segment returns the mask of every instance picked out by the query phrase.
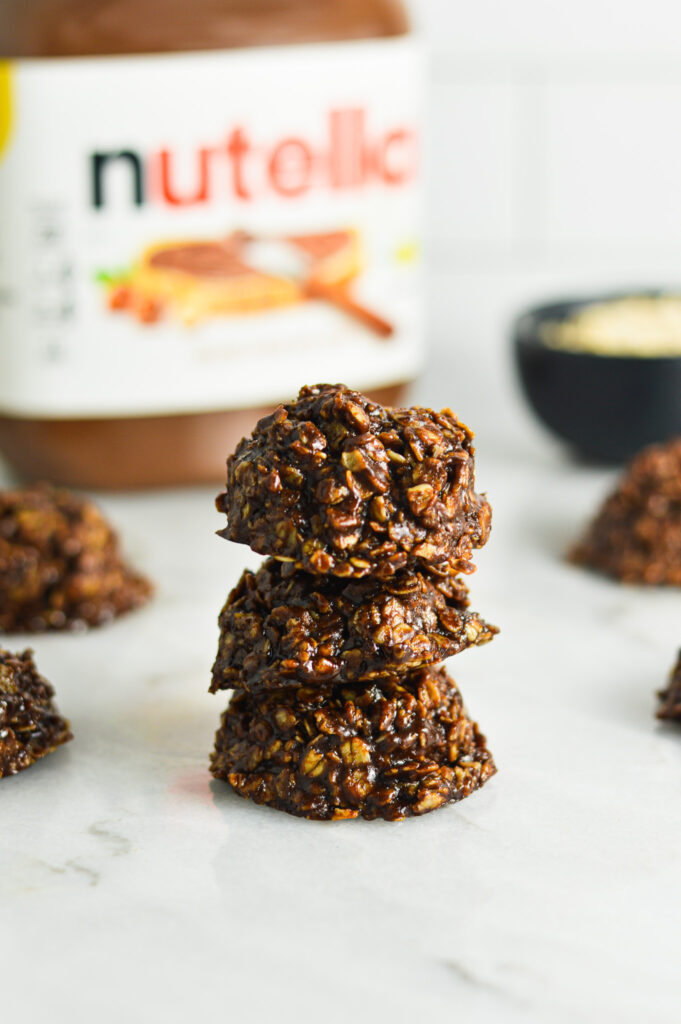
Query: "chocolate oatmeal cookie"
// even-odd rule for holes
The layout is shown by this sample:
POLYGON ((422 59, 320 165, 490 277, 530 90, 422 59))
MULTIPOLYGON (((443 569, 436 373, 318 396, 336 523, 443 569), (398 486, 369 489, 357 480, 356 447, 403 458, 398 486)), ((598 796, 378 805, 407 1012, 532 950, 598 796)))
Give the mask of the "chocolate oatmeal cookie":
POLYGON ((573 562, 596 570, 628 583, 681 585, 681 439, 674 439, 668 443, 647 448, 634 458, 583 538, 569 554, 573 562))
POLYGON ((376 682, 364 690, 341 686, 325 692, 316 687, 298 687, 255 695, 244 692, 236 693, 223 715, 210 766, 215 777, 226 780, 239 795, 298 816, 315 819, 365 818, 395 820, 425 813, 447 803, 464 799, 495 774, 495 765, 475 724, 467 717, 458 690, 442 669, 422 669, 376 682))
POLYGON ((29 767, 36 761, 72 739, 69 723, 58 714, 53 703, 54 691, 51 685, 38 673, 30 650, 15 655, 0 648, 0 778, 17 773, 29 767))
POLYGON ((38 484, 32 487, 0 492, 0 631, 6 632, 51 630, 99 625, 142 604, 149 598, 152 588, 148 580, 128 568, 121 558, 116 534, 93 503, 66 490, 38 484))
POLYGON ((296 681, 312 686, 351 682, 364 682, 438 662, 465 649, 491 640, 497 629, 484 622, 477 613, 468 611, 468 590, 460 578, 442 578, 405 570, 386 580, 325 578, 293 570, 288 565, 269 558, 256 573, 246 570, 221 611, 219 651, 213 669, 211 691, 232 688, 256 689, 285 687, 296 681))
POLYGON ((259 422, 250 438, 242 440, 227 464, 227 490, 217 498, 217 508, 227 514, 228 524, 220 535, 237 542, 245 543, 258 552, 288 561, 310 573, 352 577, 388 578, 406 567, 426 568, 444 575, 473 572, 472 551, 487 542, 492 512, 485 498, 475 493, 473 434, 448 409, 438 413, 422 408, 389 409, 373 403, 364 396, 341 385, 303 387, 296 401, 280 407, 259 422))
POLYGON ((679 652, 679 656, 670 676, 668 684, 666 688, 658 693, 659 698, 661 703, 657 711, 657 717, 660 719, 681 722, 681 652, 679 652))

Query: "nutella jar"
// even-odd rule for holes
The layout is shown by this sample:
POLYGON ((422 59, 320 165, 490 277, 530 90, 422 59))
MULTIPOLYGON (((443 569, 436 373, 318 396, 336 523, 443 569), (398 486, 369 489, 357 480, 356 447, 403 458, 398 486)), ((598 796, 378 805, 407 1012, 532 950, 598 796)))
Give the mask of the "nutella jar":
POLYGON ((278 401, 290 398, 304 382, 341 381, 390 403, 399 401, 401 387, 418 373, 424 352, 419 260, 421 59, 399 0, 34 0, 4 0, 0 31, 0 452, 21 475, 86 487, 136 487, 220 480, 226 452, 278 401))

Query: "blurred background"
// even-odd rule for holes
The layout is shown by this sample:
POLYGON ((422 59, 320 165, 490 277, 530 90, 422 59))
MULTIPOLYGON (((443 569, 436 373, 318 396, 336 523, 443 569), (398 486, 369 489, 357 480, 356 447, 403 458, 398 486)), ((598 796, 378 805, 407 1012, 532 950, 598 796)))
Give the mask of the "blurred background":
POLYGON ((551 444, 517 398, 508 350, 509 320, 527 304, 621 288, 678 286, 681 275, 681 138, 677 127, 681 103, 681 47, 678 18, 672 6, 660 0, 644 4, 598 0, 566 6, 527 0, 509 6, 484 0, 464 7, 446 0, 418 0, 411 8, 426 37, 429 54, 430 115, 429 216, 431 341, 440 354, 457 350, 457 373, 465 376, 468 386, 454 390, 465 414, 466 392, 475 394, 478 439, 492 435, 500 443, 520 429, 525 443, 551 444), (503 422, 494 410, 505 396, 503 422))
MULTIPOLYGON (((569 10, 548 8, 534 0, 509 7, 485 0, 471 7, 440 0, 412 0, 407 5, 426 45, 428 82, 426 227, 428 341, 431 361, 416 397, 433 405, 455 403, 457 413, 476 424, 480 444, 556 446, 530 412, 517 384, 510 341, 514 318, 526 307, 564 297, 599 298, 613 291, 678 288, 681 263, 681 207, 677 201, 681 148, 675 122, 681 106, 681 68, 676 18, 663 2, 617 4, 601 0, 569 10)), ((190 364, 199 346, 175 324, 148 282, 136 298, 147 302, 146 319, 160 322, 141 331, 129 316, 105 317, 105 288, 83 290, 77 301, 91 319, 83 338, 96 336, 113 374, 99 376, 99 392, 89 397, 98 417, 117 414, 121 394, 138 389, 141 396, 126 397, 125 415, 149 414, 195 411, 191 380, 177 366, 195 372, 203 409, 264 404, 296 392, 300 376, 270 373, 269 391, 260 395, 260 363, 248 361, 258 317, 215 318, 192 332, 228 354, 210 381, 217 390, 209 402, 200 370, 190 364), (182 384, 184 394, 150 404, 141 381, 162 371, 182 384), (131 374, 129 365, 144 353, 150 373, 131 374), (238 334, 239 361, 233 355, 229 333, 238 334)), ((27 16, 36 5, 5 0, 5 36, 18 26, 18 44, 5 44, 0 24, 0 51, 24 53, 37 23, 56 54, 87 53, 92 24, 101 32, 107 54, 124 38, 163 48, 164 30, 152 16, 138 40, 139 25, 118 24, 125 3, 89 4, 76 0, 41 0, 38 23, 27 16)), ((308 357, 325 337, 327 362, 307 364, 308 378, 344 377, 361 388, 412 377, 414 347, 420 344, 421 330, 411 322, 401 334, 403 349, 360 346, 350 320, 335 315, 318 320, 307 302, 308 357), (372 359, 377 364, 355 381, 348 367, 372 359)), ((171 212, 174 237, 209 237, 219 223, 233 230, 252 213, 240 207, 157 210, 158 223, 145 198, 144 217, 130 219, 119 248, 107 241, 85 265, 86 275, 114 281, 108 300, 120 313, 122 292, 131 290, 125 274, 150 240, 168 236, 171 212)), ((216 46, 218 26, 236 26, 230 45, 240 42, 240 15, 220 19, 221 5, 205 4, 217 21, 190 20, 182 0, 165 0, 176 26, 173 46, 186 38, 188 47, 216 46)), ((280 17, 272 39, 314 37, 320 25, 303 6, 261 2, 251 8, 263 31, 280 17)), ((190 141, 196 117, 177 96, 159 110, 153 130, 141 127, 136 149, 146 152, 147 136, 190 141)), ((631 387, 631 404, 665 407, 667 419, 627 451, 681 430, 675 389, 659 390, 665 367, 649 390, 631 387)), ((62 412, 55 397, 70 387, 67 365, 60 380, 52 337, 35 337, 48 353, 33 384, 37 404, 51 396, 40 416, 62 412)), ((103 123, 99 117, 83 136, 111 154, 128 138, 131 122, 122 100, 103 123)), ((413 229, 413 199, 393 192, 392 214, 376 212, 377 223, 406 219, 393 233, 404 241, 413 229)), ((336 227, 359 216, 353 205, 334 207, 338 195, 322 192, 315 218, 336 227)), ((376 282, 365 291, 354 267, 357 295, 379 312, 408 292, 393 284, 387 297, 376 282)), ((266 107, 276 129, 306 106, 289 81, 279 105, 266 107)), ((299 321, 288 338, 289 321, 271 310, 265 320, 283 352, 298 351, 299 321)), ((96 224, 110 228, 126 212, 122 204, 80 228, 76 253, 87 249, 96 224)), ((311 9, 318 20, 344 8, 361 21, 369 8, 353 2, 348 8, 325 4, 311 9)), ((224 458, 222 439, 208 461, 211 469, 195 479, 213 479, 224 458)), ((417 107, 408 76, 403 75, 397 105, 417 107)), ((389 80, 363 66, 361 93, 389 80)), ((126 190, 130 168, 119 162, 106 172, 126 190)), ((585 373, 617 374, 613 358, 585 368, 585 373)), ((195 446, 202 451, 223 429, 211 423, 195 446)), ((652 360, 637 359, 632 372, 656 373, 652 360)), ((333 88, 334 70, 326 64, 320 72, 325 89, 333 88)), ((80 395, 78 409, 64 402, 67 414, 89 415, 80 395)), ((239 116, 248 108, 249 89, 241 89, 239 116)), ((95 421, 88 425, 93 449, 100 444, 95 421)), ((598 406, 598 383, 582 411, 598 406)), ((53 475, 49 467, 33 466, 27 475, 53 475)), ((579 415, 579 396, 574 395, 569 417, 579 415)), ((622 381, 607 379, 606 384, 622 395, 622 381)), ((130 96, 154 95, 143 83, 130 96)), ((102 487, 102 476, 81 480, 75 481, 102 487)), ((383 256, 391 247, 380 226, 383 256)), ((74 143, 63 138, 61 149, 76 152, 74 143)), ((80 211, 83 190, 71 197, 80 211)), ((47 195, 43 178, 33 192, 47 195)), ((88 106, 76 91, 73 105, 88 106)), ((14 213, 5 209, 6 233, 14 213)), ((230 441, 251 428, 249 420, 230 441)), ((558 369, 553 384, 567 379, 558 369)), ((268 77, 260 73, 254 93, 268 77)))

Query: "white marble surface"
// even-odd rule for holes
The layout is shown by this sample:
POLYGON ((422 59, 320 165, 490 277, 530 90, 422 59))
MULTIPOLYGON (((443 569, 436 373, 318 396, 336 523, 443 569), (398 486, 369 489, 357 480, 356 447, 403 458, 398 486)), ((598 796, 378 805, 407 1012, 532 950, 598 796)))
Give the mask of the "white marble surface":
POLYGON ((38 666, 56 685, 61 708, 72 720, 76 741, 22 775, 0 782, 0 1020, 33 1024, 237 1021, 251 1022, 476 1020, 477 1024, 529 1021, 669 1022, 678 1020, 681 986, 677 955, 681 918, 681 732, 655 723, 653 691, 663 683, 680 641, 678 593, 621 588, 564 565, 560 554, 599 499, 613 474, 572 464, 524 417, 503 362, 457 359, 441 354, 418 396, 435 404, 449 401, 479 427, 478 480, 495 504, 495 528, 472 582, 474 605, 503 629, 493 645, 458 657, 451 668, 487 736, 500 772, 484 789, 460 805, 403 823, 309 823, 243 802, 207 774, 207 757, 224 697, 205 692, 216 641, 215 615, 243 564, 255 557, 214 537, 220 525, 209 490, 101 499, 125 537, 130 557, 158 581, 158 597, 147 609, 85 636, 34 637, 38 666))

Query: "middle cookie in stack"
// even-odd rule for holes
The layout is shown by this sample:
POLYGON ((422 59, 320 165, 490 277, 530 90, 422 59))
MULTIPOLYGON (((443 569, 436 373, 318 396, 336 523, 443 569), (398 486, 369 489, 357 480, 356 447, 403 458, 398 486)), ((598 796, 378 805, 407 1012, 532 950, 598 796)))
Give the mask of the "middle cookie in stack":
POLYGON ((242 795, 293 813, 313 818, 378 817, 393 819, 420 813, 468 795, 495 772, 482 737, 465 714, 458 690, 444 672, 423 668, 490 639, 498 631, 468 609, 468 591, 458 573, 472 571, 471 551, 488 540, 491 512, 487 501, 475 493, 472 435, 448 410, 438 414, 422 409, 385 409, 341 386, 304 387, 297 400, 261 421, 229 460, 227 491, 218 498, 218 508, 228 513, 225 535, 270 556, 257 573, 245 572, 220 615, 220 643, 211 688, 238 690, 224 714, 212 760, 213 774, 228 781, 242 795))

